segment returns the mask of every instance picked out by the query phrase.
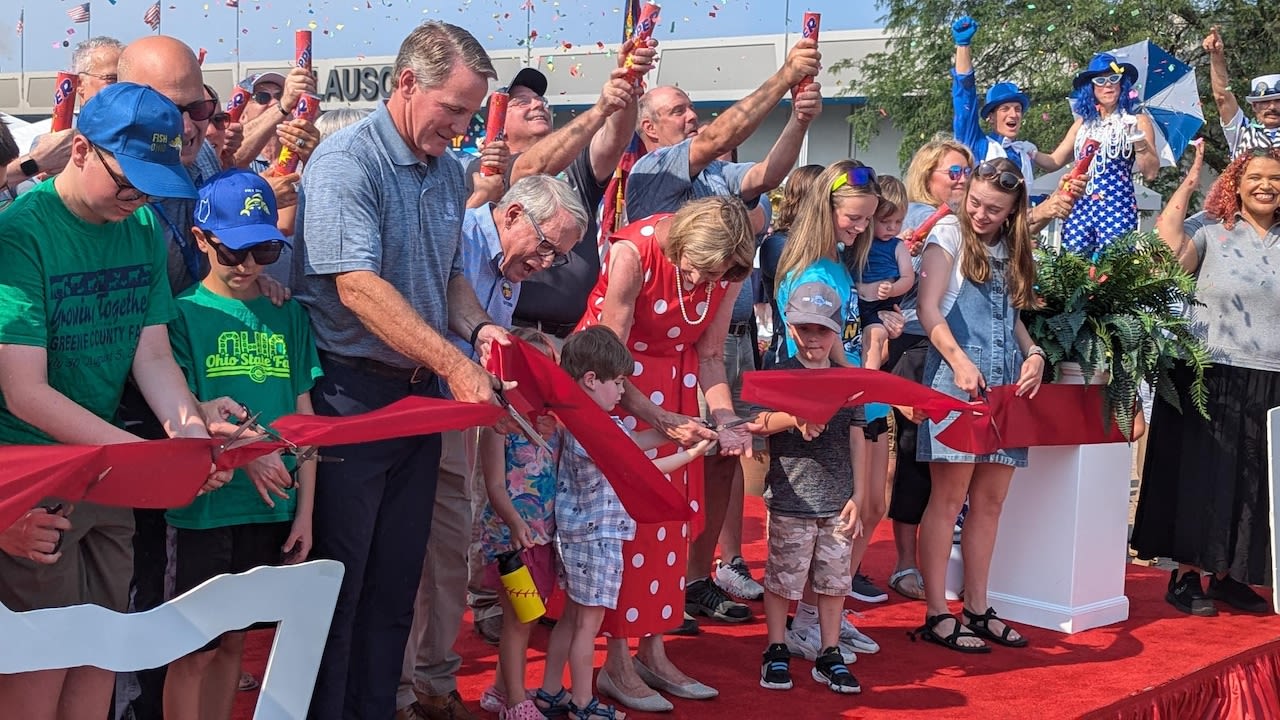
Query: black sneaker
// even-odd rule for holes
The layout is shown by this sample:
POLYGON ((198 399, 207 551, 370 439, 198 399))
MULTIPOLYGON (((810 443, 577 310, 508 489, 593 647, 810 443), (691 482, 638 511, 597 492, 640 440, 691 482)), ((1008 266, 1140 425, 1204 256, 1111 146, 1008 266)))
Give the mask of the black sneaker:
POLYGON ((1220 600, 1241 611, 1252 613, 1269 613, 1271 608, 1270 604, 1247 585, 1236 580, 1228 575, 1220 580, 1215 576, 1210 577, 1207 594, 1209 598, 1220 600))
POLYGON ((763 655, 760 684, 763 688, 777 690, 788 690, 792 688, 793 684, 789 668, 789 664, 791 655, 787 645, 783 643, 776 643, 768 646, 763 655))
POLYGON ((700 628, 696 619, 687 612, 684 612, 682 624, 674 630, 668 632, 665 634, 681 636, 695 636, 700 634, 700 628))
POLYGON ((879 603, 887 601, 888 597, 887 592, 875 585, 866 574, 859 572, 853 575, 849 596, 860 601, 868 603, 879 603))
POLYGON ((722 590, 708 579, 704 578, 688 584, 686 591, 686 600, 685 611, 693 615, 702 614, 725 622, 734 623, 742 622, 751 618, 751 611, 746 605, 734 601, 722 590))
POLYGON ((1217 611, 1212 601, 1204 595, 1199 574, 1195 571, 1187 572, 1179 579, 1177 568, 1171 572, 1171 577, 1165 599, 1179 611, 1197 616, 1206 617, 1217 616, 1217 611))
POLYGON ((816 660, 812 675, 815 680, 827 686, 834 692, 842 694, 856 694, 861 692, 861 687, 856 678, 850 673, 839 648, 834 646, 823 650, 816 660))

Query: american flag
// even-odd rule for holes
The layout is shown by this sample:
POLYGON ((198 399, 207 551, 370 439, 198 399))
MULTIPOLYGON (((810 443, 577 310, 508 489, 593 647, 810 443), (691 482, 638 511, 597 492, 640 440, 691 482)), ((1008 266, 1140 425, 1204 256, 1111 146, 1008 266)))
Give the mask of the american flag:
POLYGON ((19 37, 23 34, 24 26, 24 21, 25 9, 20 10, 20 16, 16 26, 16 33, 19 37))
POLYGON ((73 23, 86 23, 90 21, 90 2, 84 2, 67 10, 66 13, 73 23))
POLYGON ((239 4, 239 0, 226 0, 225 4, 228 7, 234 8, 238 8, 239 4))
POLYGON ((144 12, 143 21, 153 30, 158 30, 161 23, 161 9, 160 2, 157 1, 144 12))

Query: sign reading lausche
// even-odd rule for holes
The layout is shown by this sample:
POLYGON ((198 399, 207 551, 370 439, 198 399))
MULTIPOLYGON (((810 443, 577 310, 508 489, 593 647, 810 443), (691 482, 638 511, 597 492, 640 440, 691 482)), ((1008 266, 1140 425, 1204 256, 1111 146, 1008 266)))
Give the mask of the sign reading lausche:
POLYGON ((321 96, 326 101, 342 101, 346 102, 371 101, 388 98, 395 86, 396 81, 392 65, 377 66, 330 68, 321 96))

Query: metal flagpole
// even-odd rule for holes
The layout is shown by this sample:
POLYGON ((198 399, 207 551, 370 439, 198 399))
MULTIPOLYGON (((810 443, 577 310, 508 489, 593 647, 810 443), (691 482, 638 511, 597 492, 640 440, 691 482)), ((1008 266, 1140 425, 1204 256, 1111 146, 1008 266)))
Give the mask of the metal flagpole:
POLYGON ((235 35, 236 39, 235 48, 235 78, 237 83, 242 78, 240 64, 240 41, 241 33, 240 20, 241 22, 239 4, 237 3, 235 7, 236 21, 236 28, 235 35))
POLYGON ((88 7, 88 15, 86 23, 86 28, 87 38, 92 38, 92 11, 91 0, 86 4, 88 7))
POLYGON ((163 4, 162 2, 157 5, 158 12, 157 19, 156 34, 161 36, 162 32, 163 12, 163 4))
POLYGON ((26 34, 25 21, 25 5, 20 11, 19 26, 20 30, 19 34, 20 42, 20 103, 25 103, 27 95, 25 72, 25 38, 26 34))

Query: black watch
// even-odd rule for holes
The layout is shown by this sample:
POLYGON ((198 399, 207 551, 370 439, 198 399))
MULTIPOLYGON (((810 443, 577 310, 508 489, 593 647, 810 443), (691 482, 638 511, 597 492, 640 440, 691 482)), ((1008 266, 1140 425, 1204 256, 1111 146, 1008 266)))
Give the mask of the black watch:
POLYGON ((281 112, 283 117, 288 117, 291 115, 291 111, 286 109, 283 105, 279 100, 277 103, 277 109, 281 112))
POLYGON ((24 175, 29 178, 39 173, 40 172, 40 168, 37 162, 34 158, 29 157, 20 163, 20 168, 24 175))

